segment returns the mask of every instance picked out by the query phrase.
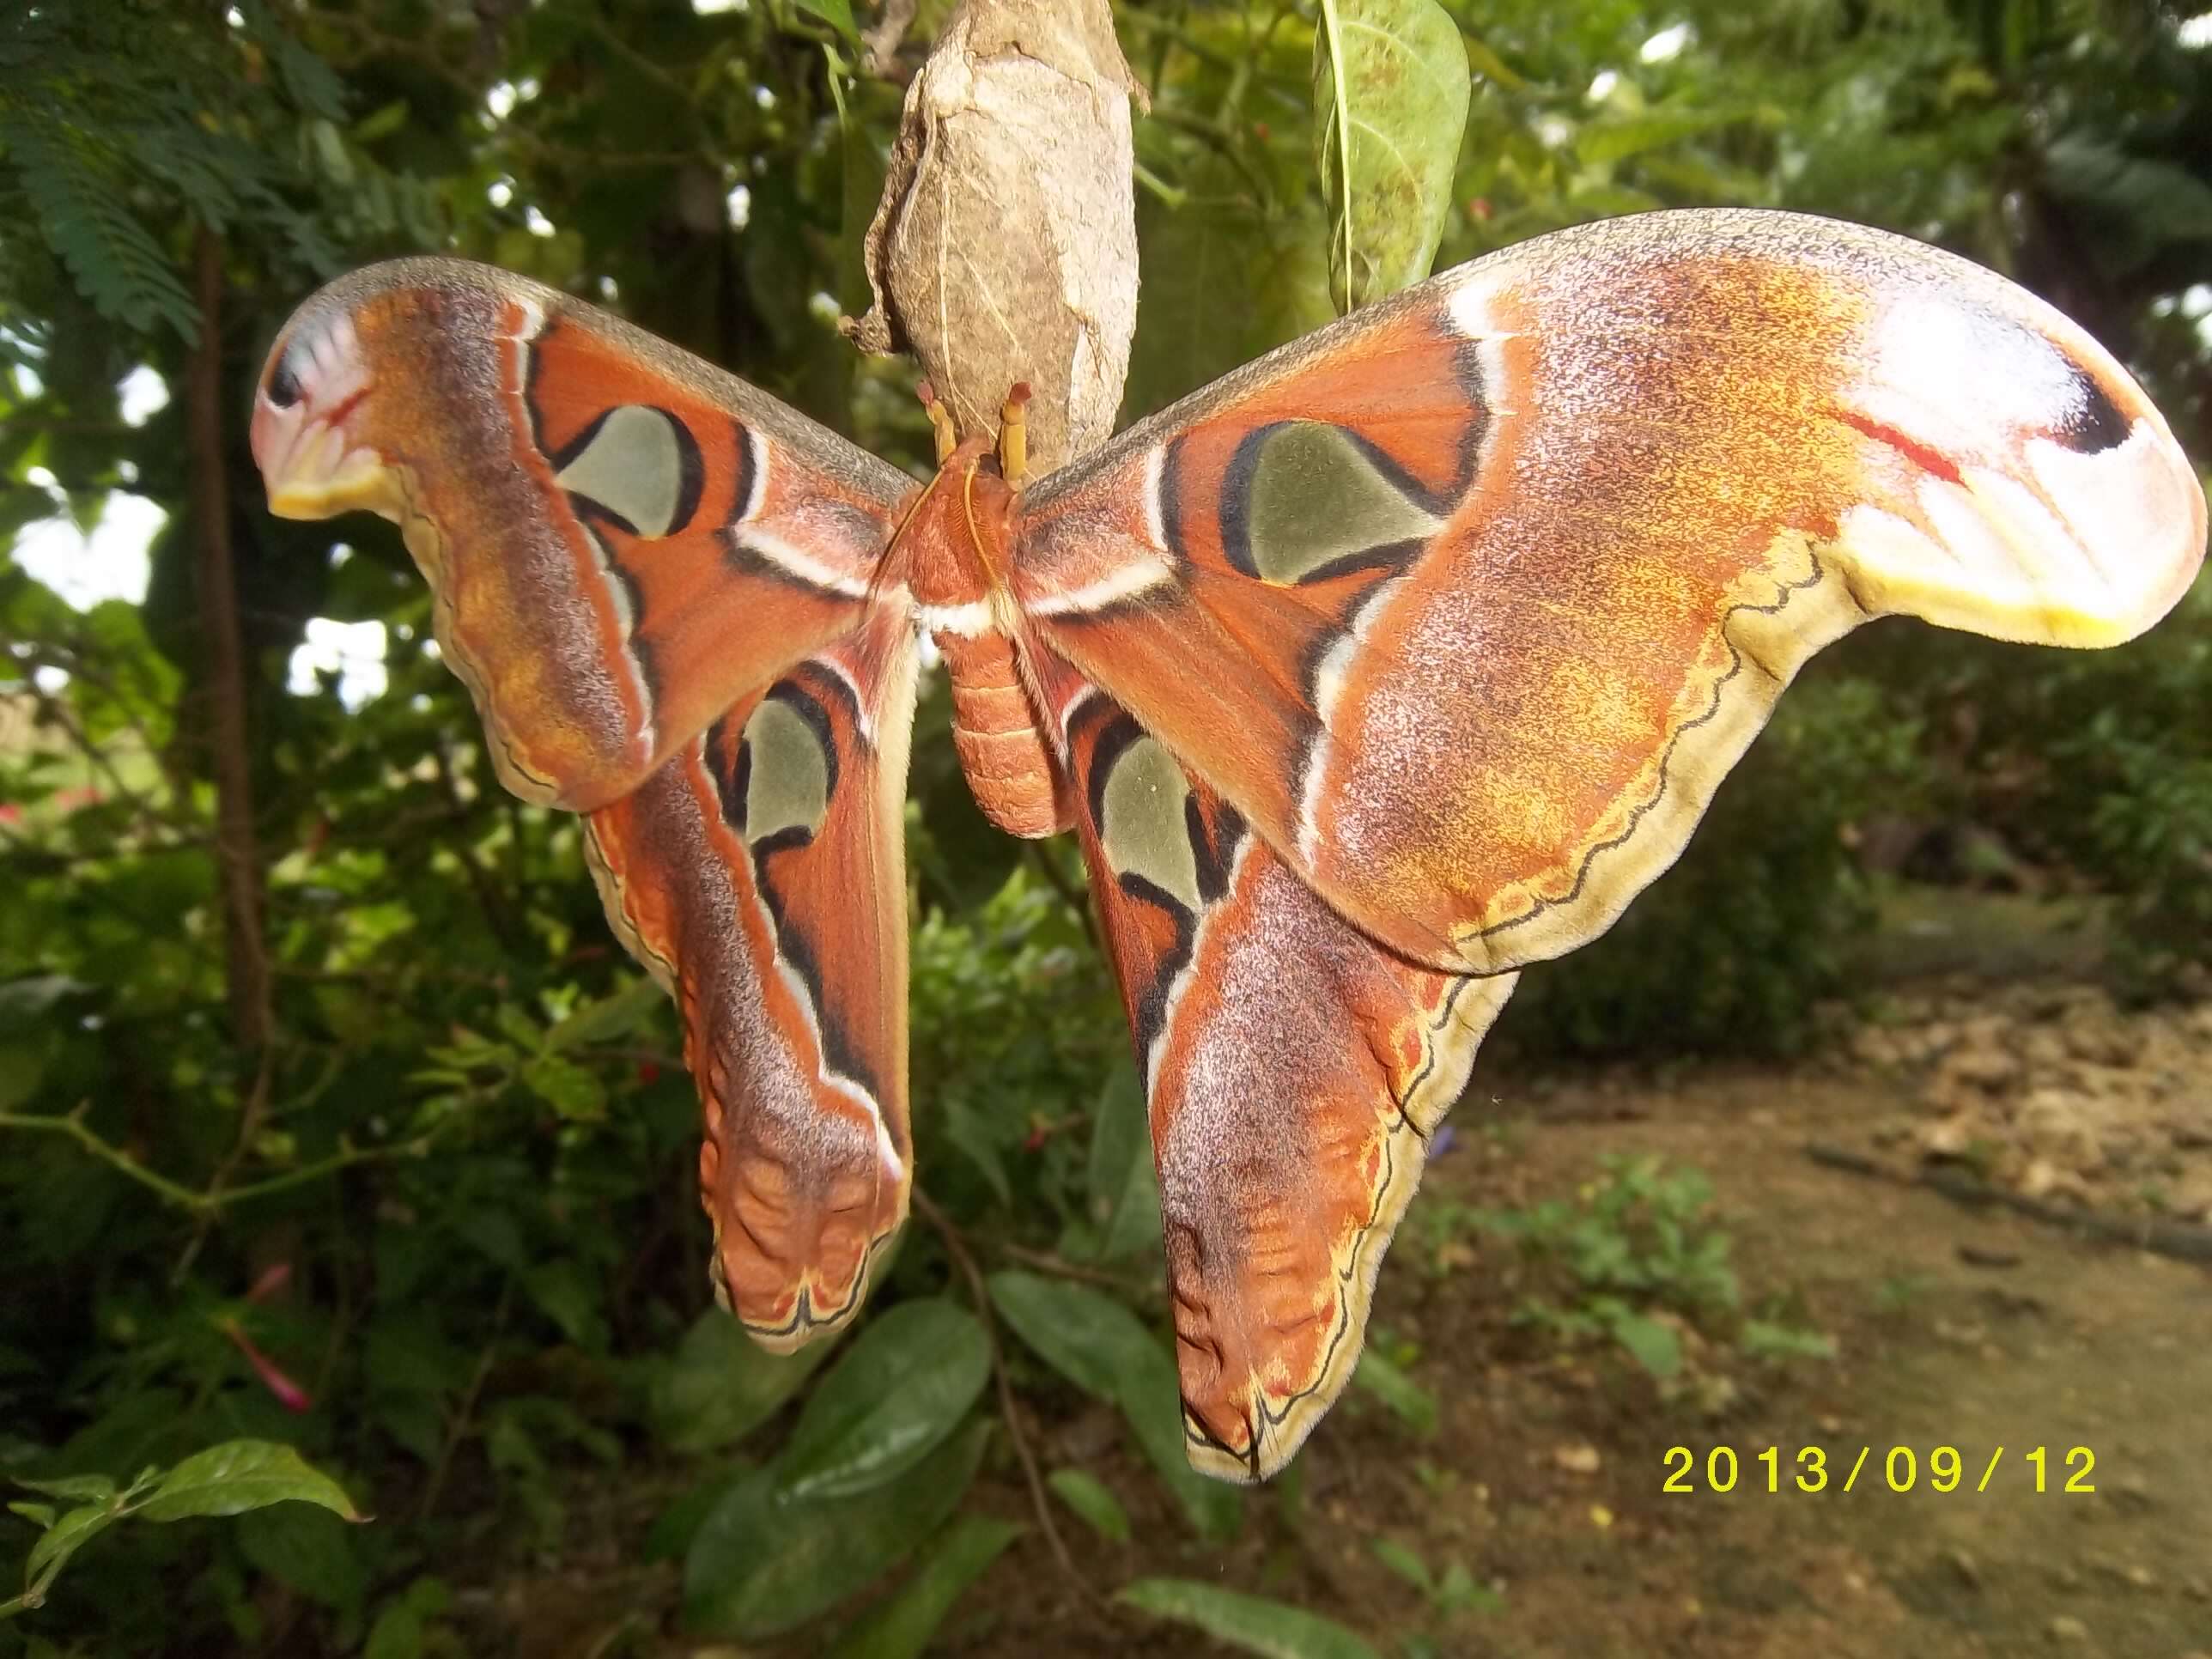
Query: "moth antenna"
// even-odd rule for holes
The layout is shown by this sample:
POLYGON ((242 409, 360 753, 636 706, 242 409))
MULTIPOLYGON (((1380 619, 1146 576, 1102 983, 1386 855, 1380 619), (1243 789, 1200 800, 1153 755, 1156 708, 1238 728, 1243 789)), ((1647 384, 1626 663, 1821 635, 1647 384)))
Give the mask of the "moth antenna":
POLYGON ((949 460, 957 446, 957 430, 952 415, 938 396, 932 382, 925 378, 916 386, 917 395, 924 406, 933 426, 937 464, 941 467, 949 460))
POLYGON ((1001 410, 1002 421, 999 438, 999 452, 1002 475, 1010 488, 1018 490, 1023 487, 1028 471, 1025 407, 1032 393, 1028 382, 1017 382, 1010 389, 1001 410))

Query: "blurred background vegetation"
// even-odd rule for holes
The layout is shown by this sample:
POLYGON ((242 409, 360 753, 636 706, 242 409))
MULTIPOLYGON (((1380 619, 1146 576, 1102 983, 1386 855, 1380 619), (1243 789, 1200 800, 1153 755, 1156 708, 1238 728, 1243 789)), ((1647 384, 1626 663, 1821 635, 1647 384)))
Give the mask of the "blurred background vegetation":
MULTIPOLYGON (((666 1633, 911 1654, 1000 1551, 1127 1534, 1132 1504, 1193 1561, 1297 1491, 1247 1498, 1182 1469, 1139 1109, 1110 978, 1088 943, 1070 848, 1024 849, 981 828, 931 705, 916 738, 914 1079, 921 1181, 945 1224, 913 1229, 860 1332, 831 1353, 768 1361, 710 1309, 694 1180, 697 1109, 670 1012, 611 940, 569 818, 517 805, 493 783, 467 699, 434 658, 426 592, 387 525, 270 519, 244 441, 252 379, 280 321, 317 283, 375 256, 447 248, 596 297, 909 465, 929 452, 904 366, 858 359, 834 324, 865 303, 857 255, 912 63, 947 10, 926 0, 899 64, 868 75, 847 0, 368 0, 349 4, 46 0, 0 26, 0 1474, 25 1481, 0 1547, 37 1577, 87 1542, 37 1608, 0 1626, 0 1654, 503 1652, 514 1622, 483 1589, 520 1562, 667 1563, 661 1595, 588 1650, 653 1653, 666 1633), (1036 1514, 963 1496, 1022 1487, 1006 1413, 1062 1414, 1089 1396, 1121 1425, 1146 1491, 1050 1467, 1036 1514), (249 1504, 192 1496, 191 1454, 244 1439, 285 1505, 224 1524, 140 1525, 249 1504)), ((1440 267, 1574 221, 1668 204, 1758 204, 1841 215, 1947 245, 2042 291, 2135 367, 2196 457, 2212 456, 2212 20, 2142 0, 1447 0, 1474 85, 1440 267)), ((2156 997, 2203 972, 2212 915, 2212 611, 2203 588, 2136 647, 2077 658, 1881 626, 1821 659, 1724 792, 1689 854, 1603 941, 1528 978, 1492 1042, 1516 1061, 1802 1046, 1887 884, 1909 878, 2096 896, 2132 994, 2156 997)), ((1152 104, 1137 126, 1143 286, 1128 418, 1332 316, 1312 131, 1313 6, 1302 0, 1117 5, 1122 45, 1152 104)), ((1498 1230, 1585 1255, 1589 1236, 1666 1242, 1600 1271, 1598 1322, 1657 1374, 1653 1308, 1729 1315, 1735 1282, 1695 1224, 1696 1182, 1625 1167, 1579 1212, 1534 1212, 1498 1230)), ((1316 1643, 1286 1607, 1177 1601, 1189 1587, 1153 1577, 1130 1591, 1148 1609, 1316 1643)), ((1435 1407, 1382 1344, 1362 1391, 1413 1422, 1435 1407)), ((1385 1559, 1439 1610, 1479 1602, 1478 1586, 1385 1559)), ((1775 1349, 1819 1344, 1752 1321, 1775 1349)))

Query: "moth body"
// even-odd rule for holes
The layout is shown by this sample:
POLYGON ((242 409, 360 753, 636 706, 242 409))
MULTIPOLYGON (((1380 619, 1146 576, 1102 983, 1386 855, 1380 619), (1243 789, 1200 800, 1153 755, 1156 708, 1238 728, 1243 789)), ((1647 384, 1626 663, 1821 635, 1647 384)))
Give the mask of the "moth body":
POLYGON ((892 570, 902 572, 951 679, 955 750, 978 806, 996 827, 1018 837, 1038 838, 1065 831, 1074 820, 1052 744, 1045 733, 1035 688, 1021 669, 1021 612, 1005 577, 1011 566, 1012 520, 1019 496, 1000 473, 988 440, 974 437, 957 445, 909 512, 886 557, 892 570))

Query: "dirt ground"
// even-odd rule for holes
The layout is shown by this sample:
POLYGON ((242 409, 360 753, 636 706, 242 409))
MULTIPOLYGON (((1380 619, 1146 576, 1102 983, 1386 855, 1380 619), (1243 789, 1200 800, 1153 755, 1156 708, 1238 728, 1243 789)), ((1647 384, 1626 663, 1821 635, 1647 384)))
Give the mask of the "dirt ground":
MULTIPOLYGON (((1085 1549, 1103 1582, 1162 1571, 1274 1594, 1352 1624, 1387 1653, 1417 1632, 1445 1655, 1930 1659, 2049 1652, 2138 1659, 2212 1656, 2212 1277, 2190 1266, 1815 1164, 1802 1149, 1887 1104, 1863 1081, 1741 1069, 1692 1073, 1634 1097, 1587 1082, 1559 1086, 1509 1146, 1475 1141, 1438 1160, 1417 1205, 1454 1196, 1493 1205, 1574 1190, 1607 1153, 1651 1152, 1709 1172, 1751 1300, 1787 1296, 1796 1319, 1835 1337, 1838 1358, 1748 1373, 1735 1405, 1717 1416, 1660 1401, 1649 1379, 1610 1354, 1561 1363, 1506 1322, 1511 1304, 1484 1285, 1481 1262, 1438 1279, 1395 1260, 1383 1272, 1375 1322, 1425 1351, 1413 1372, 1443 1407, 1434 1439, 1417 1443, 1355 1395, 1304 1454, 1303 1523, 1287 1524, 1279 1494, 1256 1504, 1246 1540, 1224 1552, 1190 1544, 1164 1513, 1130 1547, 1085 1549), (1412 1545, 1433 1567, 1455 1556, 1502 1595, 1495 1610, 1437 1617, 1372 1553, 1377 1535, 1412 1545), (1736 1450, 1741 1474, 1727 1496, 1709 1490, 1707 1459, 1719 1445, 1736 1450), (1949 1494, 1929 1490, 1931 1451, 1955 1447, 1964 1474, 1949 1494), (1797 1490, 1798 1452, 1813 1445, 1826 1453, 1827 1490, 1797 1490), (1691 1449, 1693 1492, 1662 1491, 1673 1445, 1691 1449), (1895 1446, 1915 1455, 1915 1490, 1893 1492, 1883 1475, 1895 1446), (1872 1452, 1851 1491, 1841 1487, 1861 1445, 1872 1452), (1779 1447, 1777 1493, 1757 1450, 1779 1447), (2025 1455, 2047 1447, 2044 1493, 2025 1455), (2001 1446, 1986 1492, 1973 1489, 2001 1446)), ((1059 1588, 1042 1548, 1016 1549, 978 1589, 942 1650, 980 1656, 1218 1653, 1181 1631, 1102 1626, 1059 1588)))
MULTIPOLYGON (((1196 1540, 1102 1409, 1035 1425, 1044 1463, 1082 1465, 1118 1492, 1135 1522, 1130 1544, 1103 1543, 1064 1510, 1060 1522, 1097 1589, 1161 1573, 1274 1596, 1351 1626, 1389 1658, 1695 1656, 1699 1659, 1960 1659, 2049 1654, 2110 1659, 2212 1658, 2212 1270, 1993 1207, 1969 1208, 1923 1186, 1816 1163, 1809 1142, 1846 1147, 1909 1175, 1929 1152, 1918 1125, 1975 1111, 2001 1135, 2002 1085, 1962 1102, 1942 1043, 1916 1045, 1915 1030, 1972 1019, 1978 999, 2021 1026, 2092 1006, 2100 1031, 2116 1018, 2065 961, 2010 959, 2000 981, 1962 980, 1942 956, 1908 963, 1889 1049, 1841 1034, 1830 1054, 1801 1065, 1529 1077, 1481 1073, 1382 1274, 1372 1325, 1441 1407, 1435 1432, 1424 1437, 1356 1388, 1316 1433, 1287 1478, 1252 1497, 1240 1537, 1224 1547, 1196 1540), (1671 1399, 1616 1346, 1571 1348, 1512 1321, 1524 1287, 1510 1247, 1453 1219, 1465 1209, 1571 1196, 1623 1152, 1704 1170, 1741 1281, 1743 1307, 1832 1337, 1835 1356, 1764 1362, 1689 1339, 1694 1385, 1671 1399), (1376 1540, 1407 1546, 1438 1577, 1455 1561, 1491 1594, 1473 1607, 1425 1596, 1381 1564, 1376 1540), (1808 1447, 1825 1455, 1826 1490, 1798 1485, 1808 1447), (1687 1465, 1689 1492, 1666 1491, 1669 1470, 1687 1465), (1953 1492, 1930 1489, 1944 1467, 1960 1472, 1953 1492)), ((931 1651, 972 1659, 1225 1654, 1196 1633, 1085 1601, 1031 1528, 963 1600, 931 1651)), ((2126 1177, 2083 1176, 2142 1201, 2152 1174, 2193 1193, 2212 1149, 2212 1005, 2172 1012, 2187 1042, 2161 1048, 2155 1114, 2130 1094, 2131 1138, 2107 1151, 2126 1177)), ((535 1651, 564 1655, 594 1622, 553 1598, 533 1609, 565 1631, 535 1651)), ((1011 1471, 991 1478, 985 1506, 1029 1522, 1024 1491, 1011 1471)), ((1999 1147, 1977 1167, 2014 1191, 2033 1159, 1999 1147)), ((674 1644, 654 1651, 735 1659, 736 1650, 674 1644)), ((2020 1087, 2072 1088, 2056 1070, 2020 1087)), ((2108 1041, 2090 1063, 2124 1063, 2108 1041)), ((2088 1168, 2076 1136, 2064 1167, 2088 1168)))

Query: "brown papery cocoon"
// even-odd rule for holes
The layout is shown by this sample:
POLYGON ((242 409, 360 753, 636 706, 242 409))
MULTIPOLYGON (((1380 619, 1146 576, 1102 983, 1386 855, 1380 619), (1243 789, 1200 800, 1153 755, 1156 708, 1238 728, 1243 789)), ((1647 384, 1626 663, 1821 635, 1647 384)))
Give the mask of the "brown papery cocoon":
POLYGON ((1143 96, 1117 46, 1106 0, 968 0, 945 29, 908 89, 884 193, 864 246, 873 307, 846 331, 867 351, 912 350, 966 434, 994 432, 1008 388, 1026 380, 1034 392, 1028 415, 1031 473, 1041 476, 1110 434, 1126 380, 1138 287, 1129 98, 1143 96))

